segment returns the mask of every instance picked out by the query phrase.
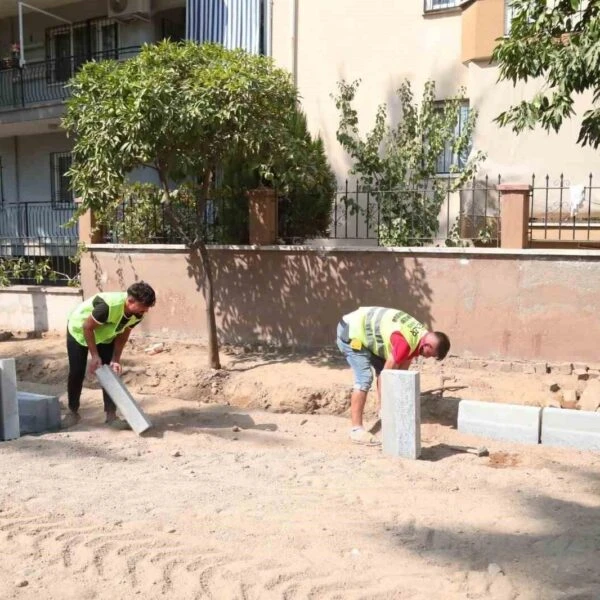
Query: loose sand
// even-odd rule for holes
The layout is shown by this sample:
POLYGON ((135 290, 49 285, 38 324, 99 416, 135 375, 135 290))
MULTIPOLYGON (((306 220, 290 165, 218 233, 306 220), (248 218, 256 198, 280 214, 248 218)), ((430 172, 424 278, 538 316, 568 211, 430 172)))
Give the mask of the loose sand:
MULTIPOLYGON (((189 344, 168 344, 168 350, 150 357, 142 351, 150 342, 136 340, 127 351, 125 380, 156 426, 149 436, 113 431, 102 425, 101 393, 96 385, 83 390, 81 423, 71 430, 0 443, 0 545, 0 599, 260 598, 419 599, 600 599, 600 454, 496 442, 463 436, 454 429, 459 398, 536 404, 544 401, 551 376, 492 373, 425 366, 420 380, 423 393, 422 460, 393 460, 376 449, 349 444, 346 405, 351 374, 337 356, 226 349, 223 372, 207 370, 205 349, 189 344), (492 453, 486 458, 454 452, 448 445, 485 443, 492 453)), ((17 358, 20 389, 64 395, 66 368, 64 340, 57 336, 36 340, 11 340, 0 344, 0 356, 17 358)))

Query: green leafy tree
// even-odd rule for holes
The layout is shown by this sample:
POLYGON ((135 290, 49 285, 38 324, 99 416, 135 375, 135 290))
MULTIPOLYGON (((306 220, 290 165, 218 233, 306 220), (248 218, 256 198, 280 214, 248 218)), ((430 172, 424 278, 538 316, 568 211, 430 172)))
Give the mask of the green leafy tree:
POLYGON ((493 60, 498 62, 501 80, 510 80, 513 84, 538 77, 543 83, 543 88, 529 100, 525 100, 501 113, 497 119, 502 126, 511 125, 516 133, 541 125, 544 129, 558 131, 564 120, 572 117, 575 113, 573 106, 576 95, 589 90, 593 93, 592 107, 584 112, 578 139, 579 144, 597 148, 600 142, 600 0, 512 0, 511 7, 513 17, 509 36, 499 42, 493 54, 493 60))
POLYGON ((212 368, 220 368, 213 291, 212 269, 206 245, 206 208, 211 196, 213 174, 230 155, 243 155, 262 172, 268 172, 274 156, 285 152, 289 120, 298 97, 288 73, 275 67, 270 58, 251 55, 241 50, 228 50, 216 45, 165 41, 155 45, 146 45, 135 58, 124 62, 110 61, 86 63, 71 82, 72 97, 68 100, 64 126, 75 139, 71 172, 72 185, 82 200, 80 211, 90 209, 95 212, 99 221, 109 220, 128 190, 127 176, 136 168, 148 167, 156 172, 159 183, 155 192, 159 193, 166 217, 190 249, 190 259, 198 257, 203 271, 195 275, 205 297, 209 338, 209 363, 212 368))
POLYGON ((327 158, 321 138, 312 136, 308 130, 306 118, 301 109, 296 109, 289 121, 288 138, 285 151, 274 157, 270 172, 263 177, 244 156, 233 156, 223 167, 219 184, 215 190, 221 206, 217 234, 222 238, 239 235, 240 224, 247 224, 249 212, 243 210, 243 203, 239 202, 247 191, 264 185, 276 188, 280 201, 280 236, 287 240, 302 240, 313 237, 323 237, 327 235, 330 224, 331 210, 336 190, 336 180, 327 158))
POLYGON ((388 111, 386 105, 379 105, 373 129, 363 136, 359 129, 358 114, 352 105, 360 82, 347 83, 343 81, 338 84, 338 95, 333 97, 341 117, 336 138, 354 161, 350 174, 357 174, 360 190, 369 193, 369 207, 360 206, 350 198, 345 199, 352 211, 379 213, 378 237, 381 244, 388 245, 419 245, 432 240, 438 232, 438 218, 442 204, 449 190, 457 189, 468 179, 472 177, 485 155, 480 151, 469 157, 472 135, 478 114, 473 109, 457 135, 457 127, 463 92, 441 104, 436 102, 435 83, 431 80, 425 84, 421 104, 415 103, 410 83, 405 80, 397 91, 400 111, 399 122, 394 126, 388 124, 388 111), (450 182, 436 178, 438 157, 449 146, 454 156, 461 157, 460 164, 453 164, 449 169, 456 176, 450 182))

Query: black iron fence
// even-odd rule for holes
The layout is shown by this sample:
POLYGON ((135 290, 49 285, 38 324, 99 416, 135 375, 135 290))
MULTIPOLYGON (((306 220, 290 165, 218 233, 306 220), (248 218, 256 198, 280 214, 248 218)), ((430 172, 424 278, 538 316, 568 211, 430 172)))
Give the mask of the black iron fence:
POLYGON ((201 222, 201 234, 207 244, 247 244, 249 239, 248 226, 248 199, 243 195, 237 197, 215 197, 207 202, 203 214, 197 215, 199 203, 187 203, 171 204, 168 208, 161 202, 138 201, 134 198, 129 198, 121 204, 115 212, 112 221, 104 226, 104 240, 111 243, 150 244, 180 244, 195 238, 198 227, 196 223, 201 222))
POLYGON ((139 53, 139 46, 104 51, 27 63, 21 68, 16 59, 0 62, 0 110, 12 110, 34 104, 48 102, 61 102, 70 96, 70 90, 67 84, 70 79, 84 63, 93 60, 104 60, 108 59, 125 60, 134 56, 139 53))
POLYGON ((486 176, 479 179, 474 178, 456 190, 453 178, 429 180, 400 188, 388 189, 372 188, 346 182, 343 189, 338 190, 334 204, 330 237, 334 239, 353 240, 374 245, 394 245, 403 246, 442 245, 455 246, 471 244, 483 246, 499 246, 500 223, 499 218, 499 193, 497 187, 501 182, 501 177, 493 178, 486 176))
POLYGON ((531 177, 531 197, 529 238, 533 241, 579 242, 590 245, 595 243, 600 244, 600 185, 595 183, 592 173, 578 181, 566 179, 562 173, 558 179, 552 179, 547 175, 542 178, 531 177))
POLYGON ((0 206, 0 259, 13 259, 29 265, 33 263, 40 264, 47 261, 50 268, 40 281, 36 280, 32 272, 30 276, 10 278, 13 284, 30 284, 41 283, 51 285, 64 285, 77 277, 79 266, 73 260, 77 254, 79 237, 77 225, 65 226, 75 213, 75 206, 53 207, 51 203, 33 202, 7 203, 0 206), (50 275, 50 271, 58 275, 56 279, 50 275))

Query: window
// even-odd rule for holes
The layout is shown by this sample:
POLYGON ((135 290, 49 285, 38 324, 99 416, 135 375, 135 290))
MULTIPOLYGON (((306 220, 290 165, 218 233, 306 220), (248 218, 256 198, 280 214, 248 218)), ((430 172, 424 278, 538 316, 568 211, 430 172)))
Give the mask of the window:
POLYGON ((504 32, 507 37, 510 33, 511 26, 513 15, 513 9, 511 6, 510 0, 505 0, 505 17, 504 32))
MULTIPOLYGON (((505 20, 504 31, 506 36, 510 35, 512 21, 514 16, 514 9, 511 5, 511 0, 505 0, 505 20)), ((574 13, 571 19, 571 26, 575 25, 581 18, 585 10, 589 3, 589 0, 579 0, 578 7, 574 7, 574 13)), ((549 6, 547 5, 548 10, 552 10, 554 3, 549 6)), ((536 19, 531 18, 529 23, 533 23, 536 19)))
POLYGON ((457 7, 459 6, 462 0, 425 0, 424 11, 431 11, 440 10, 457 7))
MULTIPOLYGON (((451 172, 451 167, 463 168, 466 164, 470 148, 460 155, 453 152, 452 143, 448 142, 444 150, 437 159, 436 173, 441 174, 447 174, 451 172)), ((469 105, 468 101, 464 101, 459 108, 458 118, 455 129, 455 138, 461 135, 469 117, 469 105)), ((443 103, 440 103, 440 111, 443 107, 443 103)))
POLYGON ((60 26, 51 28, 46 31, 46 52, 49 66, 48 79, 50 83, 63 83, 69 80, 82 64, 89 60, 94 59, 98 60, 118 57, 118 23, 104 19, 80 23, 76 23, 72 26, 60 26))
POLYGON ((67 173, 71 166, 72 160, 72 156, 70 152, 63 152, 61 153, 50 153, 50 160, 51 186, 51 202, 54 207, 66 204, 73 204, 74 200, 74 194, 70 186, 70 180, 67 173))

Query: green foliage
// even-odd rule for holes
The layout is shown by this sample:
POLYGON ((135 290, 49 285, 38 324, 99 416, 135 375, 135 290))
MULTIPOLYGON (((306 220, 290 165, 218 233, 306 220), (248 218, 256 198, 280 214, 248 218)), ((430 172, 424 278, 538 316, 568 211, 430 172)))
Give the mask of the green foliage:
POLYGON ((386 105, 379 105, 373 129, 364 136, 360 133, 357 112, 352 105, 360 82, 347 83, 343 81, 338 84, 338 95, 334 97, 341 118, 336 137, 353 160, 351 173, 357 175, 361 191, 368 191, 371 203, 368 210, 347 197, 346 202, 353 211, 370 211, 371 215, 379 211, 379 241, 384 245, 419 245, 431 241, 437 234, 439 212, 447 193, 459 188, 465 181, 473 176, 484 155, 480 152, 469 158, 470 144, 477 117, 476 111, 471 111, 459 135, 455 134, 464 91, 440 105, 436 101, 434 81, 427 81, 420 104, 414 101, 410 83, 406 80, 397 91, 400 113, 399 123, 393 127, 387 124, 388 111, 386 105), (451 181, 436 179, 437 158, 449 144, 453 153, 464 158, 463 167, 452 166, 451 171, 455 176, 451 181))
POLYGON ((527 81, 532 78, 540 78, 545 86, 529 100, 525 100, 501 113, 496 120, 503 126, 512 125, 512 129, 518 133, 526 129, 532 129, 538 124, 548 131, 558 131, 564 120, 572 117, 575 113, 573 106, 576 95, 588 90, 593 93, 593 106, 584 113, 577 143, 597 148, 600 144, 600 39, 600 0, 591 0, 583 2, 579 0, 512 0, 513 19, 509 36, 500 41, 493 54, 493 59, 498 62, 501 80, 518 81, 527 81))
POLYGON ((274 163, 274 183, 283 196, 281 223, 283 236, 287 239, 304 239, 312 237, 326 237, 330 226, 331 210, 336 191, 336 179, 327 159, 322 139, 318 136, 313 139, 308 129, 306 117, 303 112, 297 110, 290 122, 290 151, 274 163))
POLYGON ((22 257, 16 258, 0 258, 0 287, 5 287, 11 285, 12 280, 25 279, 33 279, 39 286, 46 278, 54 282, 59 274, 52 269, 49 259, 39 260, 29 259, 22 257))
MULTIPOLYGON (((135 58, 124 62, 108 61, 86 63, 71 82, 72 97, 68 100, 64 126, 69 134, 75 136, 72 167, 70 171, 73 186, 82 200, 80 212, 92 208, 100 221, 110 222, 128 190, 125 177, 138 167, 150 167, 157 172, 163 196, 161 200, 174 227, 178 227, 190 246, 203 242, 205 206, 210 194, 212 172, 231 156, 242 156, 262 172, 269 172, 274 157, 285 152, 290 115, 296 102, 296 92, 288 73, 275 67, 270 58, 251 55, 241 50, 228 50, 216 45, 165 41, 155 45, 146 45, 135 58), (196 185, 200 204, 194 215, 192 232, 188 222, 180 222, 172 192, 184 184, 196 185)), ((153 200, 149 200, 140 206, 142 216, 146 215, 153 200)))

